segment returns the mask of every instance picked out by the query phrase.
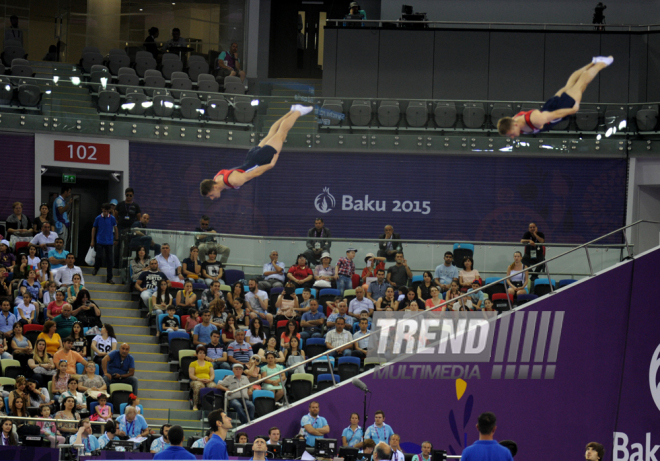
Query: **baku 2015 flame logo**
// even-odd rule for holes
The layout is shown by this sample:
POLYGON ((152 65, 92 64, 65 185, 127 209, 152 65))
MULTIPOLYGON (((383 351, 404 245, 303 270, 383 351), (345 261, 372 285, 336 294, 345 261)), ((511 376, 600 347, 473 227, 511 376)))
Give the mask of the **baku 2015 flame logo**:
POLYGON ((336 201, 333 195, 329 192, 329 188, 325 187, 321 193, 315 199, 314 204, 317 210, 321 213, 329 213, 336 204, 336 201))

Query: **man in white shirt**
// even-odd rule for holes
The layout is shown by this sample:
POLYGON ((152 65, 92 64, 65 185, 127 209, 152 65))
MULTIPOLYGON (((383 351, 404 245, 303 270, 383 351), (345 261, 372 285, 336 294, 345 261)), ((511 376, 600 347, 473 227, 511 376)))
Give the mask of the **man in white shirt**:
POLYGON ((270 262, 263 265, 263 272, 264 280, 258 283, 258 288, 265 291, 275 287, 283 287, 286 279, 285 263, 278 261, 278 252, 274 249, 270 254, 270 262))
POLYGON ((6 47, 9 41, 20 42, 20 46, 24 46, 23 37, 23 31, 18 28, 18 18, 16 15, 12 15, 10 18, 11 27, 5 29, 4 36, 4 42, 6 47))
POLYGON ((351 356, 352 354, 353 344, 346 344, 352 341, 352 336, 348 331, 344 330, 345 322, 344 318, 340 317, 336 319, 335 325, 335 329, 328 332, 325 339, 327 349, 333 349, 342 346, 340 349, 331 353, 330 355, 336 357, 339 355, 346 356, 351 356))
POLYGON ((389 444, 392 450, 392 454, 391 459, 393 461, 405 461, 405 457, 404 454, 400 448, 400 436, 397 434, 392 434, 390 437, 389 444))
POLYGON ((183 282, 184 278, 181 272, 181 264, 177 256, 170 254, 170 247, 168 243, 161 244, 161 253, 154 258, 158 261, 159 270, 165 274, 169 281, 178 282, 183 282))
POLYGON ((274 426, 269 429, 269 439, 267 443, 269 445, 275 445, 280 444, 280 438, 281 436, 279 428, 276 426, 274 426))
POLYGON ((374 305, 372 301, 364 296, 364 289, 362 286, 358 286, 355 290, 356 296, 349 304, 348 314, 353 317, 359 320, 361 312, 365 311, 368 312, 369 316, 372 316, 374 309, 374 305))
POLYGON ((72 278, 75 273, 79 274, 81 278, 81 284, 85 285, 84 277, 82 271, 79 267, 74 265, 75 261, 75 256, 72 252, 66 255, 66 265, 58 270, 54 277, 54 280, 58 287, 63 287, 68 288, 68 286, 72 285, 72 278))
POLYGON ((369 337, 364 337, 369 334, 368 327, 370 321, 366 318, 362 318, 359 322, 360 329, 352 335, 354 340, 359 340, 355 345, 355 349, 352 353, 352 356, 356 356, 363 360, 366 356, 369 342, 369 337))
POLYGON ((266 292, 258 289, 258 285, 256 279, 250 279, 248 283, 249 292, 244 296, 250 310, 249 314, 251 319, 259 317, 262 321, 267 321, 269 326, 273 327, 273 315, 267 312, 268 304, 268 296, 266 292))
POLYGON ((47 222, 42 225, 42 232, 38 233, 31 241, 30 243, 37 246, 41 249, 41 257, 46 257, 51 248, 48 247, 55 248, 55 240, 58 236, 55 232, 51 232, 51 224, 47 222))

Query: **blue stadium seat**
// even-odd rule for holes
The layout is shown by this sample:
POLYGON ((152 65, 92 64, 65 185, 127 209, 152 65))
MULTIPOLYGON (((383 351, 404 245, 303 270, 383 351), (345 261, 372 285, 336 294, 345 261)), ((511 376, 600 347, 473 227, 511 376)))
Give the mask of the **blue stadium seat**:
POLYGON ((254 391, 252 396, 255 409, 255 418, 263 416, 274 411, 275 409, 275 405, 274 392, 270 391, 262 390, 254 391))
POLYGON ((474 245, 467 243, 455 243, 453 246, 453 251, 454 265, 459 268, 464 268, 463 263, 463 259, 466 257, 473 257, 474 251, 474 245))
MULTIPOLYGON (((96 414, 95 413, 95 409, 99 402, 95 401, 90 404, 90 415, 96 414)), ((112 403, 108 402, 107 403, 111 409, 111 414, 114 414, 114 407, 112 403)))
MULTIPOLYGON (((84 373, 84 365, 80 363, 77 363, 76 366, 76 373, 79 375, 83 375, 84 373)), ((100 374, 99 369, 99 365, 97 364, 95 364, 95 374, 98 375, 100 374)))
POLYGON ((563 287, 571 284, 577 282, 577 280, 573 279, 563 279, 558 282, 558 288, 562 288, 563 287))
MULTIPOLYGON (((539 278, 534 281, 533 292, 535 294, 538 296, 542 296, 551 292, 550 283, 547 278, 539 278)), ((555 288, 556 286, 556 281, 551 279, 552 287, 555 288)))
MULTIPOLYGON (((320 374, 317 379, 317 391, 321 391, 329 388, 334 385, 333 380, 331 374, 320 374)), ((336 383, 340 383, 341 379, 338 374, 334 374, 334 378, 336 383)))
POLYGON ((316 356, 326 351, 327 349, 324 338, 309 338, 304 348, 306 358, 311 358, 316 356))
POLYGON ((179 353, 180 349, 181 350, 191 349, 191 337, 184 329, 168 333, 169 355, 169 361, 178 361, 179 353))
POLYGON ((423 275, 414 275, 412 279, 412 283, 421 282, 423 282, 423 275))
POLYGON ((350 379, 359 374, 360 364, 360 360, 358 357, 354 357, 340 357, 338 360, 338 373, 342 382, 343 381, 350 379))
POLYGON ((214 380, 216 384, 227 376, 233 375, 233 371, 229 370, 219 369, 214 371, 214 380))
MULTIPOLYGON (((295 290, 295 294, 298 295, 302 295, 304 288, 298 288, 295 290)), ((315 288, 311 288, 311 294, 312 298, 316 298, 317 291, 315 288)))
POLYGON ((538 296, 534 294, 519 294, 517 298, 517 305, 520 306, 534 300, 538 298, 538 296))
MULTIPOLYGON (((124 403, 120 404, 119 414, 121 415, 125 413, 125 410, 128 404, 127 403, 124 403)), ((143 417, 144 415, 144 409, 142 405, 141 404, 137 406, 140 410, 140 413, 143 417)))
POLYGON ((231 286, 238 281, 245 278, 245 276, 244 271, 240 270, 233 270, 227 269, 229 270, 225 270, 224 274, 225 280, 224 280, 227 285, 231 286))

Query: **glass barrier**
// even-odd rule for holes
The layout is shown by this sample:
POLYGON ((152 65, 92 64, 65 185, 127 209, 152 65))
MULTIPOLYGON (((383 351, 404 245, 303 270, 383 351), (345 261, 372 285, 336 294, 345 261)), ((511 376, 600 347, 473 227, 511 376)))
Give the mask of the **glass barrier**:
MULTIPOLYGON (((287 269, 296 263, 297 256, 309 250, 307 244, 319 239, 310 239, 298 237, 270 237, 209 234, 153 229, 149 229, 148 234, 156 244, 169 243, 171 250, 181 261, 189 256, 189 250, 196 242, 196 237, 207 235, 215 237, 217 243, 229 248, 230 254, 226 264, 227 268, 242 270, 247 278, 262 275, 264 265, 270 261, 269 255, 273 251, 278 251, 278 260, 284 263, 287 269)), ((524 252, 524 245, 513 242, 464 242, 411 240, 403 242, 403 250, 406 261, 414 276, 423 274, 424 270, 433 272, 437 266, 444 263, 444 253, 453 251, 455 243, 470 243, 474 245, 474 266, 484 279, 488 277, 504 277, 516 251, 524 252)), ((330 250, 333 267, 340 257, 344 256, 347 248, 351 247, 358 250, 355 259, 356 273, 361 274, 365 266, 365 255, 369 253, 378 254, 378 240, 333 238, 330 250)), ((552 276, 564 279, 579 279, 590 275, 589 262, 585 252, 574 252, 556 259, 549 269, 552 276)), ((589 245, 589 254, 593 271, 597 272, 621 261, 626 254, 624 244, 613 244, 609 245, 589 245)), ((546 244, 545 260, 558 256, 577 246, 573 244, 546 244)), ((134 256, 134 250, 138 244, 137 239, 131 243, 132 237, 128 236, 122 241, 124 255, 128 255, 127 244, 134 256)), ((386 268, 394 264, 394 261, 386 263, 386 268)))

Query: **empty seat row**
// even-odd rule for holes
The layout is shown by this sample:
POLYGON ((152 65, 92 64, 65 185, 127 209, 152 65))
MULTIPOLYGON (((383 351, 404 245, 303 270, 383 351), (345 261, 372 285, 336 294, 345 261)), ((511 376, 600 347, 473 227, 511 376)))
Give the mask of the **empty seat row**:
POLYGON ((13 60, 18 58, 21 59, 27 59, 27 54, 24 49, 20 44, 13 45, 9 45, 5 44, 4 50, 2 54, 3 59, 3 63, 6 67, 10 67, 13 60))
POLYGON ((27 83, 22 83, 17 87, 13 86, 8 77, 0 77, 0 105, 10 105, 17 101, 18 106, 27 107, 34 107, 38 106, 41 100, 42 93, 39 87, 35 85, 27 83))

